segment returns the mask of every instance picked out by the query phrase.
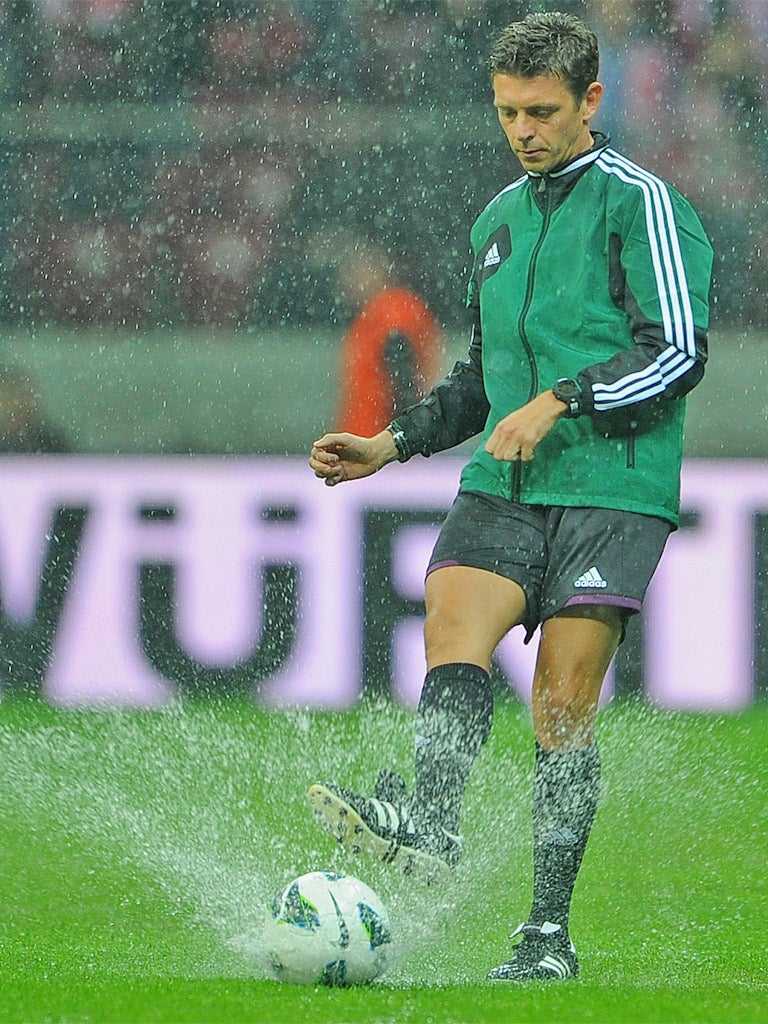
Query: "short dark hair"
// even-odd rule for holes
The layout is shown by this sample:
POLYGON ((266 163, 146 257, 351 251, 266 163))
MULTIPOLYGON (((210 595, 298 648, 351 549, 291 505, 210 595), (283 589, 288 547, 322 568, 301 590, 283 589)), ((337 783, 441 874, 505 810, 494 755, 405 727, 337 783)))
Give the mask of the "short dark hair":
POLYGON ((563 80, 579 103, 584 99, 589 85, 597 79, 599 64, 599 51, 597 37, 578 17, 560 12, 532 13, 522 20, 510 24, 501 32, 492 49, 488 62, 490 75, 505 74, 525 78, 540 76, 555 76, 563 80))

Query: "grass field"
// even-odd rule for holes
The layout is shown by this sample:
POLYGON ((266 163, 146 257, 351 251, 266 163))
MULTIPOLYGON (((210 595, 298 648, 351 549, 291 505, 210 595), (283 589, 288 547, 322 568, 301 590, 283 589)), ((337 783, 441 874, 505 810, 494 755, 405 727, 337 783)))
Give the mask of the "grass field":
POLYGON ((315 827, 305 803, 306 784, 326 776, 368 787, 382 764, 407 768, 411 739, 409 712, 386 703, 345 714, 262 711, 250 703, 204 701, 147 712, 57 710, 39 702, 14 698, 0 702, 0 856, 2 907, 0 930, 0 1021, 4 1024, 235 1024, 308 1021, 314 1024, 592 1022, 611 1024, 768 1022, 766 943, 768 932, 768 706, 725 717, 665 713, 637 705, 614 704, 603 713, 600 730, 605 782, 604 799, 579 881, 571 924, 584 977, 567 985, 518 988, 484 981, 486 970, 508 956, 507 934, 526 914, 530 891, 529 799, 531 747, 529 713, 517 703, 499 702, 494 732, 478 763, 465 803, 466 856, 449 888, 438 892, 401 879, 377 863, 353 860, 315 827), (395 935, 394 961, 383 981, 370 989, 318 990, 280 985, 265 978, 259 947, 260 927, 272 896, 294 876, 315 868, 349 869, 377 890, 388 905, 395 935))

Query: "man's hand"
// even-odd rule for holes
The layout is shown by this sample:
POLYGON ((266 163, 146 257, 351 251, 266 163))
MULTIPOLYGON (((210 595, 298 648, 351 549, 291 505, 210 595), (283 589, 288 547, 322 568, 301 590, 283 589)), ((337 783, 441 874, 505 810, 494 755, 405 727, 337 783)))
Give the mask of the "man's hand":
POLYGON ((397 460, 397 451, 391 432, 386 429, 373 437, 366 438, 347 433, 327 433, 313 443, 309 460, 309 465, 317 477, 322 478, 327 486, 333 486, 344 481, 362 478, 371 475, 388 463, 397 460))
POLYGON ((567 411, 565 403, 556 398, 551 390, 542 393, 521 408, 511 413, 499 421, 486 442, 485 450, 500 461, 530 461, 534 456, 536 447, 567 411))

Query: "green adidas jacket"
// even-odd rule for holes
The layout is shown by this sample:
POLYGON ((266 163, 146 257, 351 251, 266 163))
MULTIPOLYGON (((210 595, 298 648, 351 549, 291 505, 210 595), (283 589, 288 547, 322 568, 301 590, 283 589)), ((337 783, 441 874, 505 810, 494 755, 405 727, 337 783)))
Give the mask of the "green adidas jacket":
POLYGON ((480 215, 471 232, 474 261, 468 301, 475 322, 468 356, 422 402, 399 414, 393 424, 403 461, 418 451, 426 456, 454 445, 482 431, 482 440, 462 474, 461 489, 484 492, 531 504, 618 508, 662 517, 677 524, 686 393, 702 378, 707 355, 708 302, 713 252, 695 211, 673 188, 607 146, 605 138, 558 171, 520 178, 497 195, 480 215), (561 420, 539 445, 531 462, 499 462, 485 452, 483 444, 497 422, 563 377, 576 378, 581 384, 583 416, 561 420))

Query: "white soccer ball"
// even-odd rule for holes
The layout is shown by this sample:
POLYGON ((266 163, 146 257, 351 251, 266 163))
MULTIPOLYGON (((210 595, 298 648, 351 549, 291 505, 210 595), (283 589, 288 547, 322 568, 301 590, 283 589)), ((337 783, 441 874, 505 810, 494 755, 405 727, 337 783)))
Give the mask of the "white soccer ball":
POLYGON ((290 883, 274 900, 271 919, 267 924, 265 936, 268 968, 273 977, 284 982, 312 985, 345 986, 370 983, 383 974, 386 968, 387 948, 392 938, 387 912, 379 897, 366 885, 352 876, 317 870, 301 876, 290 883))

